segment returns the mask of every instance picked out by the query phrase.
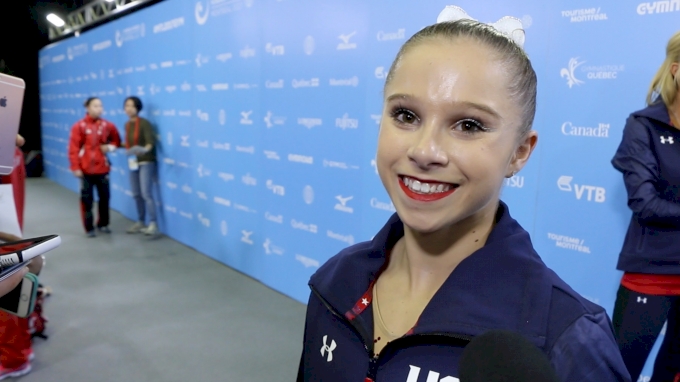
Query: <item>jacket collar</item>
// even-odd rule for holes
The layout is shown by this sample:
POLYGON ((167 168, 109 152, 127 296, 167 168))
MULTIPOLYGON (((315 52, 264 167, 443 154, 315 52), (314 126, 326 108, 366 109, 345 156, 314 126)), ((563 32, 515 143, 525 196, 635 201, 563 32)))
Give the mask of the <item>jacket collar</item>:
MULTIPOLYGON (((425 308, 413 333, 450 333, 475 336, 491 329, 507 329, 522 333, 538 346, 544 346, 547 330, 547 321, 552 289, 546 285, 547 268, 534 250, 529 235, 510 215, 507 205, 501 201, 497 213, 497 222, 484 246, 459 264, 425 308)), ((396 213, 372 240, 350 247, 331 259, 312 276, 310 284, 332 307, 342 314, 350 310, 367 290, 385 263, 386 254, 404 234, 403 224, 396 213)), ((365 328, 371 333, 373 328, 365 328)))
POLYGON ((667 108, 664 102, 659 98, 653 104, 641 110, 632 113, 633 116, 638 117, 643 117, 657 121, 665 124, 670 126, 671 124, 669 113, 667 108))
POLYGON ((91 117, 87 112, 84 119, 86 123, 91 124, 95 123, 101 120, 101 118, 96 118, 96 119, 91 117))

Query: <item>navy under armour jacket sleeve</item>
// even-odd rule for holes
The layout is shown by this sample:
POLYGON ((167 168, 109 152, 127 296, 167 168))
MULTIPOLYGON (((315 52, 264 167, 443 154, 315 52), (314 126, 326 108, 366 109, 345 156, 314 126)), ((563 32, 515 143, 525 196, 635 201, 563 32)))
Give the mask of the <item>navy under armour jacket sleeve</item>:
POLYGON ((551 362, 561 380, 565 382, 631 382, 631 378, 623 361, 618 347, 615 341, 611 324, 605 313, 594 315, 584 315, 578 319, 564 331, 550 351, 551 362))
POLYGON ((612 165, 619 171, 623 173, 624 181, 628 196, 628 205, 637 216, 641 223, 659 223, 677 225, 680 214, 680 204, 662 198, 656 188, 659 181, 659 163, 653 151, 648 128, 636 118, 629 117, 625 126, 621 143, 612 161, 612 165))

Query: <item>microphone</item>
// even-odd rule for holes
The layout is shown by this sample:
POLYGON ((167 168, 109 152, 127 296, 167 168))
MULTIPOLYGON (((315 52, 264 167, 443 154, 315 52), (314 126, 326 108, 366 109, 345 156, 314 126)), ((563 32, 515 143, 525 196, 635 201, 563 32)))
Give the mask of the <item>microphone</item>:
POLYGON ((461 357, 459 368, 460 382, 561 382, 547 357, 539 348, 517 333, 505 330, 491 330, 475 338, 465 347, 461 357))

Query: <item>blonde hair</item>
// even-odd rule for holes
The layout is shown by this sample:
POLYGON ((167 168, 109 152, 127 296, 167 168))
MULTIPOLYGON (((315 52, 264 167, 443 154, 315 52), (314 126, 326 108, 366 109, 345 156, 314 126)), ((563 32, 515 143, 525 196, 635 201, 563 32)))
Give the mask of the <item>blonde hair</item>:
POLYGON ((674 77, 669 71, 673 63, 680 63, 680 32, 676 32, 670 39, 666 48, 666 57, 663 63, 655 75, 652 81, 648 92, 646 101, 649 106, 661 99, 668 106, 673 105, 678 93, 678 86, 680 79, 680 69, 674 77))

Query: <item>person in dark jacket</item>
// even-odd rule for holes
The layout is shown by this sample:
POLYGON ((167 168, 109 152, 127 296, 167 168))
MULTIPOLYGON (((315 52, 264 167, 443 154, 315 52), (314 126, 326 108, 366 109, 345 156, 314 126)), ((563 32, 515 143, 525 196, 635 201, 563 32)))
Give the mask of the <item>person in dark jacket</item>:
POLYGON ((680 133, 680 99, 678 92, 680 81, 680 31, 668 41, 665 60, 652 81, 647 98, 648 107, 633 113, 628 117, 620 145, 612 161, 613 166, 622 173, 628 196, 628 205, 633 212, 616 268, 624 272, 617 295, 613 319, 616 336, 625 363, 632 377, 638 378, 657 339, 666 321, 667 325, 666 333, 655 361, 651 382, 671 381, 676 382, 680 380, 680 273, 680 133))
POLYGON ((544 264, 532 246, 529 234, 511 217, 509 207, 499 199, 503 181, 524 168, 537 142, 537 133, 532 130, 536 101, 536 75, 522 46, 524 36, 519 19, 509 19, 497 27, 469 20, 459 7, 446 7, 436 24, 420 30, 403 45, 390 69, 384 89, 384 105, 376 158, 378 173, 397 211, 371 241, 350 246, 326 262, 311 278, 302 353, 297 380, 330 382, 351 381, 419 382, 423 381, 458 382, 461 352, 471 339, 493 329, 512 330, 524 336, 544 352, 563 382, 594 382, 631 381, 614 339, 612 325, 604 309, 580 296, 544 264))
POLYGON ((126 138, 126 145, 130 174, 130 182, 138 213, 138 220, 126 232, 131 233, 143 233, 149 236, 154 236, 158 234, 156 215, 156 206, 152 188, 156 173, 155 136, 151 123, 137 114, 144 108, 142 102, 138 97, 132 96, 126 99, 124 103, 124 109, 130 120, 125 124, 126 138), (149 225, 145 225, 147 214, 149 219, 149 225))
POLYGON ((98 215, 97 228, 104 233, 110 233, 109 224, 109 209, 110 191, 109 178, 110 166, 106 153, 116 150, 120 145, 120 136, 114 124, 101 118, 103 108, 101 100, 95 97, 90 97, 84 103, 87 113, 85 117, 72 126, 70 135, 68 153, 70 164, 70 168, 74 175, 81 179, 81 211, 83 223, 88 237, 96 237, 92 211, 94 187, 97 187, 98 201, 98 215))

